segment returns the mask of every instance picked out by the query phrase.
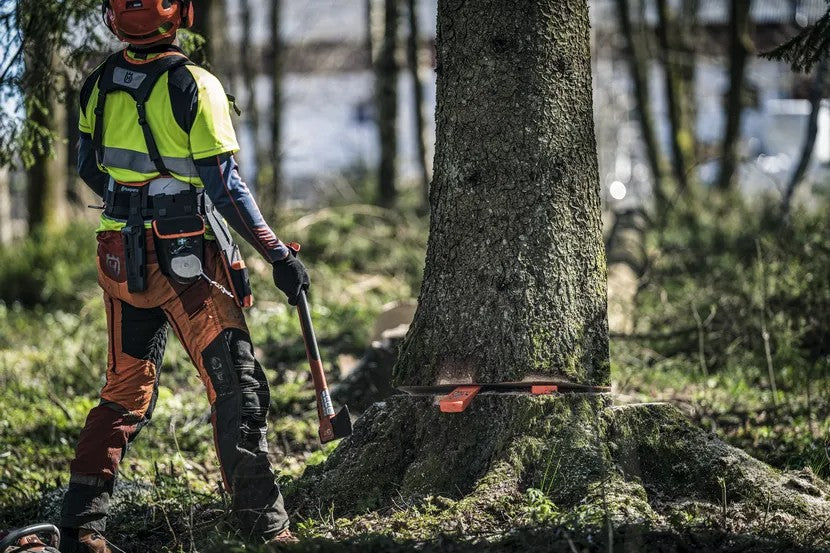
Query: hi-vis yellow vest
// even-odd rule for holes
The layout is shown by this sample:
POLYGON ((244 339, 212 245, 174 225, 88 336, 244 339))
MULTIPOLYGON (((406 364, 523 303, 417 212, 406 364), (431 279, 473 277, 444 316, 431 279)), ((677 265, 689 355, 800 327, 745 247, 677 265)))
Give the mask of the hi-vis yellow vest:
MULTIPOLYGON (((154 85, 144 107, 148 124, 164 165, 175 178, 198 187, 203 186, 193 161, 229 152, 236 153, 239 148, 231 120, 229 102, 222 86, 216 77, 201 67, 190 64, 175 70, 187 72, 192 79, 175 79, 172 85, 178 98, 175 107, 171 95, 171 72, 165 72, 154 85), (183 111, 188 111, 190 129, 182 128, 183 111)), ((97 164, 116 181, 128 183, 146 182, 160 175, 149 154, 143 131, 138 121, 136 103, 129 93, 119 90, 107 93, 102 124, 101 140, 102 152, 97 164)), ((82 91, 79 131, 92 136, 96 125, 99 84, 102 75, 100 66, 85 83, 86 97, 82 91)), ((141 69, 160 56, 182 55, 174 51, 155 54, 142 59, 126 48, 112 77, 121 84, 139 81, 144 74, 141 69)), ((120 230, 125 224, 102 216, 98 230, 120 230)))

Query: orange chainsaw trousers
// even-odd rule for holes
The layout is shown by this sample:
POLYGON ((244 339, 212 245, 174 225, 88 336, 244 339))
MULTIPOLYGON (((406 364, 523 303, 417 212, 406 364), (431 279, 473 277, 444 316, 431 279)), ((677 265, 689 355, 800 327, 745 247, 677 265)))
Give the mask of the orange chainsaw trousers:
MULTIPOLYGON (((225 487, 232 496, 232 513, 240 532, 247 536, 267 539, 289 527, 283 501, 267 458, 266 418, 270 401, 269 386, 263 370, 256 358, 242 311, 233 298, 203 278, 189 284, 180 284, 161 273, 154 249, 152 231, 147 233, 146 291, 131 294, 127 288, 123 239, 120 233, 109 231, 98 234, 98 272, 107 314, 108 358, 105 384, 100 394, 100 404, 90 411, 78 442, 75 457, 70 465, 70 486, 64 498, 61 525, 68 528, 83 528, 104 532, 109 504, 121 460, 143 426, 150 422, 157 399, 161 364, 170 326, 195 366, 207 392, 215 445, 225 487)), ((231 286, 222 266, 221 254, 213 241, 205 241, 205 274, 229 290, 231 286)))

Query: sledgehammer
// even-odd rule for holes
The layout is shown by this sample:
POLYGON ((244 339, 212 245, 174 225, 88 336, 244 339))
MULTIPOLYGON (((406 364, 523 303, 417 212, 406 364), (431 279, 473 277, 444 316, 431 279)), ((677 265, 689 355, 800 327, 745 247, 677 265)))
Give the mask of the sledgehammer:
POLYGON ((312 324, 309 307, 305 291, 301 291, 297 305, 303 337, 315 389, 319 422, 319 432, 320 441, 324 444, 335 439, 346 437, 352 435, 352 425, 348 408, 345 404, 336 415, 328 389, 328 388, 312 324))

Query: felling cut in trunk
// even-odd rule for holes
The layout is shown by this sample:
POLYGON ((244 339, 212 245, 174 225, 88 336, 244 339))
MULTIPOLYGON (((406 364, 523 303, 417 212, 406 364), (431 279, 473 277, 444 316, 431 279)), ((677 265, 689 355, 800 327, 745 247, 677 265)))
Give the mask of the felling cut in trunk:
POLYGON ((606 298, 606 266, 601 230, 596 148, 593 129, 587 0, 438 0, 436 151, 434 182, 430 192, 431 222, 423 285, 415 318, 403 343, 394 373, 396 387, 423 395, 399 395, 371 406, 355 424, 353 436, 341 443, 324 464, 311 468, 293 485, 287 502, 308 516, 327 511, 355 517, 343 535, 358 534, 375 519, 395 520, 379 530, 426 540, 438 533, 502 536, 523 527, 569 528, 613 538, 621 526, 644 528, 636 535, 645 540, 706 525, 722 534, 751 532, 755 541, 769 539, 817 543, 828 538, 814 532, 830 515, 830 487, 807 472, 783 474, 691 425, 675 408, 658 403, 614 407, 606 387, 610 383, 606 298), (435 399, 462 383, 482 387, 458 412, 441 413, 435 399), (559 385, 555 393, 532 395, 528 383, 559 385))

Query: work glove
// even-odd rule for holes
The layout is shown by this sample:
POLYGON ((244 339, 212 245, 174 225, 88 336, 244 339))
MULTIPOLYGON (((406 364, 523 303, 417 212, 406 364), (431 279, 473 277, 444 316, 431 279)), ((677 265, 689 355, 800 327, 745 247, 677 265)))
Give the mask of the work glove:
POLYGON ((293 306, 297 305, 301 291, 307 291, 310 284, 310 280, 305 267, 301 261, 296 257, 296 253, 292 250, 291 253, 284 258, 273 263, 273 276, 276 287, 286 294, 289 304, 293 306))

